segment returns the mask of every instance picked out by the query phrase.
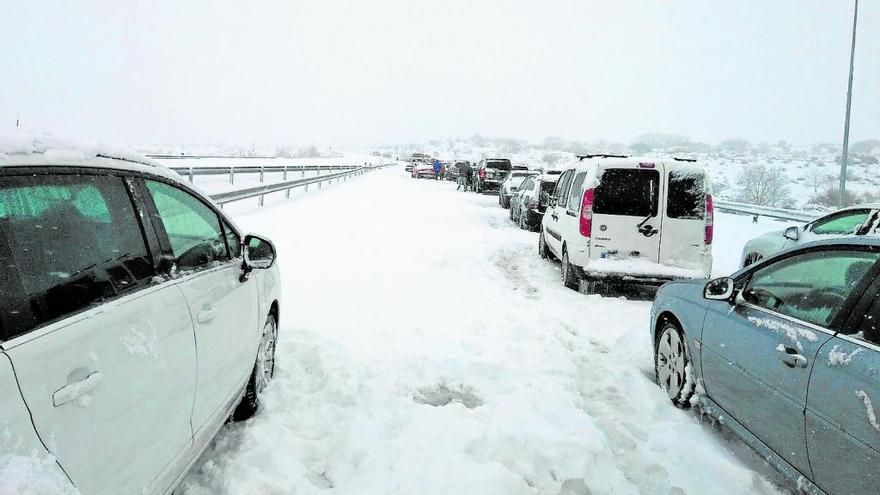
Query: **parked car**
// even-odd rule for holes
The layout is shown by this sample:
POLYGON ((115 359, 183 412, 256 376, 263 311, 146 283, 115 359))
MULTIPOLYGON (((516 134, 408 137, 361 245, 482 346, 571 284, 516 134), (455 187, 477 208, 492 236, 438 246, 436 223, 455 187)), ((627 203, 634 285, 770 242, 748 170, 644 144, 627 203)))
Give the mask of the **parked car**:
POLYGON ((875 416, 880 393, 877 371, 880 367, 880 239, 873 237, 851 237, 808 243, 756 262, 732 275, 706 283, 694 281, 668 283, 658 291, 651 313, 651 331, 657 381, 675 405, 686 407, 695 402, 714 415, 796 483, 806 493, 853 494, 877 494, 876 466, 880 458, 880 427, 875 416), (693 395, 698 382, 703 390, 698 399, 693 395))
POLYGON ((499 191, 499 204, 506 209, 510 207, 510 197, 516 192, 518 188, 527 177, 537 175, 537 172, 533 172, 528 170, 513 169, 502 182, 499 191))
POLYGON ((713 205, 709 180, 703 169, 688 161, 669 159, 649 159, 602 155, 589 155, 570 165, 560 177, 542 221, 539 239, 539 253, 544 258, 552 256, 561 260, 563 285, 578 290, 581 280, 586 282, 588 292, 596 291, 598 283, 617 282, 656 285, 678 278, 708 278, 711 272, 713 229, 713 205))
POLYGON ((512 167, 510 160, 506 159, 483 159, 478 163, 476 175, 474 177, 474 190, 478 193, 495 191, 499 190, 501 183, 511 171, 512 167))
POLYGON ((512 198, 510 206, 510 218, 525 230, 538 230, 549 200, 558 179, 558 175, 544 175, 526 178, 512 198))
POLYGON ((450 181, 457 181, 459 177, 459 172, 462 167, 467 167, 471 166, 469 161, 462 160, 456 160, 447 166, 447 172, 445 178, 450 181))
POLYGON ((220 208, 169 169, 141 157, 107 158, 121 154, 59 150, 50 161, 49 153, 0 154, 0 318, 0 407, 5 438, 3 455, 52 456, 51 465, 81 493, 170 493, 228 418, 244 419, 254 414, 265 386, 274 373, 280 297, 280 278, 273 244, 260 236, 244 235, 220 208))
POLYGON ((433 167, 433 163, 429 162, 417 162, 414 166, 412 173, 412 177, 417 179, 424 178, 435 178, 436 174, 433 167))
POLYGON ((788 248, 793 247, 814 240, 854 235, 871 235, 877 233, 880 210, 880 204, 863 204, 842 209, 817 219, 802 226, 793 226, 786 229, 770 232, 749 241, 744 247, 741 258, 741 266, 746 266, 788 248))

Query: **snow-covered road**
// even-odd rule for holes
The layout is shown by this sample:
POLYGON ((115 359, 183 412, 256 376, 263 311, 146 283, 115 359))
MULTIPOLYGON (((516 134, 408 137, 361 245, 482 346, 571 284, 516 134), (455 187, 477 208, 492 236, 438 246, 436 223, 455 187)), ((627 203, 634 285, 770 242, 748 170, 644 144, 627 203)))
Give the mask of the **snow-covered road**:
MULTIPOLYGON (((452 182, 416 181, 396 167, 238 216, 241 227, 270 236, 277 244, 284 285, 277 373, 257 417, 245 424, 227 425, 184 482, 184 494, 311 494, 465 494, 776 493, 764 464, 741 445, 700 420, 696 413, 675 409, 652 381, 652 357, 648 334, 649 302, 581 295, 560 285, 558 266, 537 257, 537 236, 513 227, 494 197, 456 192, 452 182)), ((720 267, 734 267, 736 247, 726 246, 720 267)), ((725 242, 725 220, 718 218, 718 241, 725 242)))

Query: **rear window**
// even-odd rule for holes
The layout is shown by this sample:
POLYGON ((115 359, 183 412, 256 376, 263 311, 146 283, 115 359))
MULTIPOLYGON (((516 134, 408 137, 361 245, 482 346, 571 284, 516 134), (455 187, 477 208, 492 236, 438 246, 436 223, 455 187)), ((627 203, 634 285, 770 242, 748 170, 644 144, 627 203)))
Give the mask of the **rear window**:
POLYGON ((601 214, 644 217, 657 215, 659 180, 659 172, 655 170, 631 169, 606 169, 602 175, 600 183, 596 188, 593 212, 597 214, 601 214))
POLYGON ((556 185, 556 182, 548 181, 544 181, 542 182, 541 183, 541 190, 542 192, 546 192, 551 195, 556 185))
POLYGON ((487 161, 486 166, 488 168, 497 169, 499 170, 510 171, 512 167, 510 160, 490 160, 492 161, 487 161))
POLYGON ((667 214, 668 218, 703 220, 705 212, 705 182, 703 174, 680 172, 670 172, 668 195, 667 214))

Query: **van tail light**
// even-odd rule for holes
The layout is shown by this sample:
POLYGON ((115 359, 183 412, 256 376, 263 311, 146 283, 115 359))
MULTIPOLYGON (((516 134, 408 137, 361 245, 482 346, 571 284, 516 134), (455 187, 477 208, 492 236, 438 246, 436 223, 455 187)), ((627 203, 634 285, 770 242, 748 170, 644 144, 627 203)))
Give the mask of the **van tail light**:
POLYGON ((583 196, 580 220, 580 232, 583 237, 591 237, 592 220, 593 212, 593 206, 595 194, 595 189, 586 189, 583 196))
POLYGON ((714 211, 713 196, 706 194, 706 220, 704 236, 704 243, 707 245, 712 245, 714 234, 714 211))
POLYGON ((481 179, 485 179, 486 175, 486 169, 482 169, 479 171, 479 175, 481 179))

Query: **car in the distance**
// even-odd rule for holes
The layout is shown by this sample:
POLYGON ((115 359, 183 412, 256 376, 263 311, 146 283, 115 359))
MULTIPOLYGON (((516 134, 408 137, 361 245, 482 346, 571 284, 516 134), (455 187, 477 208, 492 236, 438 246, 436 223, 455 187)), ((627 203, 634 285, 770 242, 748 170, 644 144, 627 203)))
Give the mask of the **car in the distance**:
POLYGON ((0 154, 0 320, 0 408, 2 412, 3 456, 52 459, 47 465, 81 493, 171 493, 228 418, 245 419, 255 413, 264 388, 275 371, 275 345, 279 323, 280 279, 274 246, 265 238, 244 234, 220 208, 170 169, 133 154, 45 143, 42 138, 0 154))
POLYGON ((801 226, 791 226, 786 229, 769 232, 747 242, 743 249, 741 257, 741 266, 746 266, 784 250, 801 244, 815 240, 847 236, 872 235, 877 233, 880 226, 880 203, 858 205, 845 208, 819 218, 801 226))
POLYGON ((511 199, 510 210, 510 218, 525 230, 538 230, 544 214, 549 203, 549 197, 555 187, 560 174, 552 175, 545 174, 538 176, 526 178, 518 190, 511 199))
POLYGON ((877 374, 880 361, 880 238, 863 236, 808 243, 756 262, 731 276, 708 281, 675 281, 660 287, 652 307, 650 325, 656 379, 671 401, 680 407, 695 405, 721 422, 798 485, 798 492, 855 495, 877 493, 877 464, 880 460, 880 427, 876 419, 880 390, 877 374))
POLYGON ((514 169, 506 177, 501 184, 499 191, 499 204, 501 207, 506 209, 510 207, 510 201, 511 197, 517 190, 524 180, 528 177, 537 175, 537 172, 530 171, 527 169, 514 169))
POLYGON ((420 162, 415 162, 412 172, 412 178, 418 179, 425 178, 436 178, 436 173, 433 167, 433 163, 429 162, 420 162))
POLYGON ((498 191, 502 182, 512 170, 512 166, 509 159, 498 158, 482 159, 477 165, 476 174, 473 179, 474 185, 474 191, 478 193, 498 191))

